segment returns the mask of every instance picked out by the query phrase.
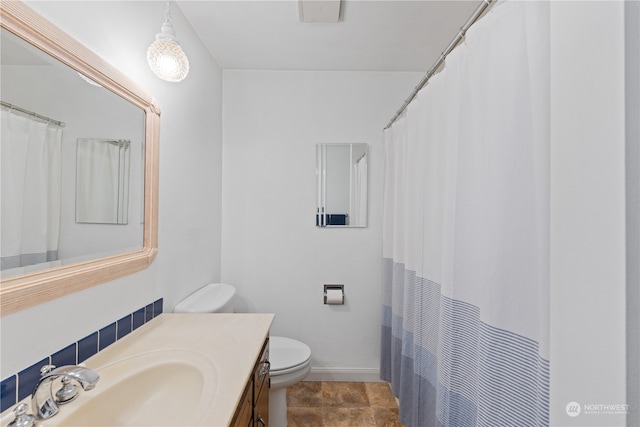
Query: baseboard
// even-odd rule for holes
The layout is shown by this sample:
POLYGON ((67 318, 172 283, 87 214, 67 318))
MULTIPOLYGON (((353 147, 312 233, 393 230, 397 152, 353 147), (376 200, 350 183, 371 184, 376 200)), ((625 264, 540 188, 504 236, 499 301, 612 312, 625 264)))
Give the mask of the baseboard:
POLYGON ((381 382, 379 369, 355 368, 342 368, 320 367, 312 367, 310 374, 303 381, 334 381, 357 382, 381 382))

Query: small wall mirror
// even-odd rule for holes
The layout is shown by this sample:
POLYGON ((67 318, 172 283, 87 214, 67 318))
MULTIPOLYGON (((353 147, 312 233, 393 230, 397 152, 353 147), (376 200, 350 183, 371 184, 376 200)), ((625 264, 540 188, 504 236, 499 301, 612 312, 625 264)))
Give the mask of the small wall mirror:
MULTIPOLYGON (((129 184, 131 149, 131 141, 122 139, 80 138, 77 140, 76 161, 76 223, 111 224, 127 225, 128 221, 129 201, 129 184)), ((142 170, 142 163, 140 168, 135 170, 142 170)))
POLYGON ((354 143, 352 144, 317 144, 316 152, 317 200, 316 227, 367 227, 368 183, 368 155, 366 143, 354 143))

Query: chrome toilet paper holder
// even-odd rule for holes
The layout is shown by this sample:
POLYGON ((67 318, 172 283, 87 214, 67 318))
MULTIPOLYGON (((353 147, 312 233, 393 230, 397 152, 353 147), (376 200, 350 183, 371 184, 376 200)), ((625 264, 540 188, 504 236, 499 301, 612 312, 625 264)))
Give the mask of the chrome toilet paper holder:
POLYGON ((342 284, 325 284, 324 287, 324 304, 344 304, 344 285, 342 284), (329 290, 339 290, 341 295, 342 295, 342 299, 341 302, 337 303, 333 302, 328 302, 327 298, 329 290))

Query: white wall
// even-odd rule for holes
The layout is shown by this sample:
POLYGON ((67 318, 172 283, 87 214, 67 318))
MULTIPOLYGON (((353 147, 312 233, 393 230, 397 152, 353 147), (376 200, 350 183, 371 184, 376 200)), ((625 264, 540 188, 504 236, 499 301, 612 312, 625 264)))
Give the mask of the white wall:
POLYGON ((238 290, 237 308, 243 311, 274 312, 277 316, 271 333, 299 339, 311 347, 314 373, 342 373, 341 378, 378 378, 379 357, 381 254, 381 223, 383 160, 382 129, 420 78, 419 73, 236 71, 224 70, 223 131, 223 197, 222 280, 235 285, 238 290), (367 228, 349 229, 320 229, 315 227, 316 194, 315 173, 317 143, 369 143, 369 223, 367 228), (346 305, 342 306, 323 306, 323 286, 326 282, 345 284, 346 305))
POLYGON ((221 70, 208 53, 177 7, 171 8, 178 39, 191 60, 191 72, 185 81, 176 84, 162 81, 152 74, 146 62, 146 49, 160 29, 164 14, 165 2, 98 1, 82 2, 27 1, 30 6, 115 66, 155 97, 162 112, 161 118, 159 220, 159 253, 153 264, 142 272, 34 307, 1 318, 1 379, 5 378, 78 339, 161 297, 165 298, 165 307, 172 308, 175 303, 202 284, 220 279, 221 175, 221 70))
POLYGON ((625 387, 625 200, 624 61, 624 2, 551 2, 551 302, 550 332, 551 336, 551 424, 559 426, 625 426, 625 415, 587 414, 583 405, 626 404, 625 387), (570 401, 582 405, 583 413, 570 418, 564 410, 570 401))

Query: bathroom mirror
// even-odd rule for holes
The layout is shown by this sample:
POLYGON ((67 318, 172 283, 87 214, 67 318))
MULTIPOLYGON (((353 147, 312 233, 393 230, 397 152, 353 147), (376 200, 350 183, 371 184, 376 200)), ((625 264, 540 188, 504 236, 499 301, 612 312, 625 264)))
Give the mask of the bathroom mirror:
POLYGON ((1 231, 3 268, 0 283, 0 311, 4 315, 142 270, 152 262, 157 252, 157 226, 159 111, 152 98, 117 70, 19 1, 2 1, 0 5, 0 28, 2 39, 2 116, 47 138, 41 152, 46 154, 46 162, 33 164, 26 162, 27 176, 38 175, 40 182, 23 184, 4 179, 5 175, 17 168, 19 156, 25 151, 22 137, 9 139, 8 130, 13 126, 2 126, 2 204, 23 204, 20 213, 3 214, 1 231), (76 167, 76 140, 92 136, 103 135, 128 142, 128 174, 119 185, 127 185, 126 225, 84 223, 75 221, 76 167), (47 215, 37 220, 42 227, 10 226, 9 217, 25 222, 42 210, 47 210, 47 215), (39 231, 19 237, 20 229, 39 231), (4 167, 6 159, 12 167, 4 167))
MULTIPOLYGON (((76 157, 76 178, 75 217, 76 223, 111 224, 124 225, 128 224, 129 198, 130 153, 133 146, 131 140, 95 138, 79 138, 77 142, 76 157)), ((144 165, 140 164, 141 170, 144 165)))
POLYGON ((367 143, 342 144, 336 143, 334 144, 317 144, 316 149, 317 205, 315 222, 317 227, 367 227, 367 218, 368 191, 367 186, 368 174, 367 170, 368 160, 367 143))

